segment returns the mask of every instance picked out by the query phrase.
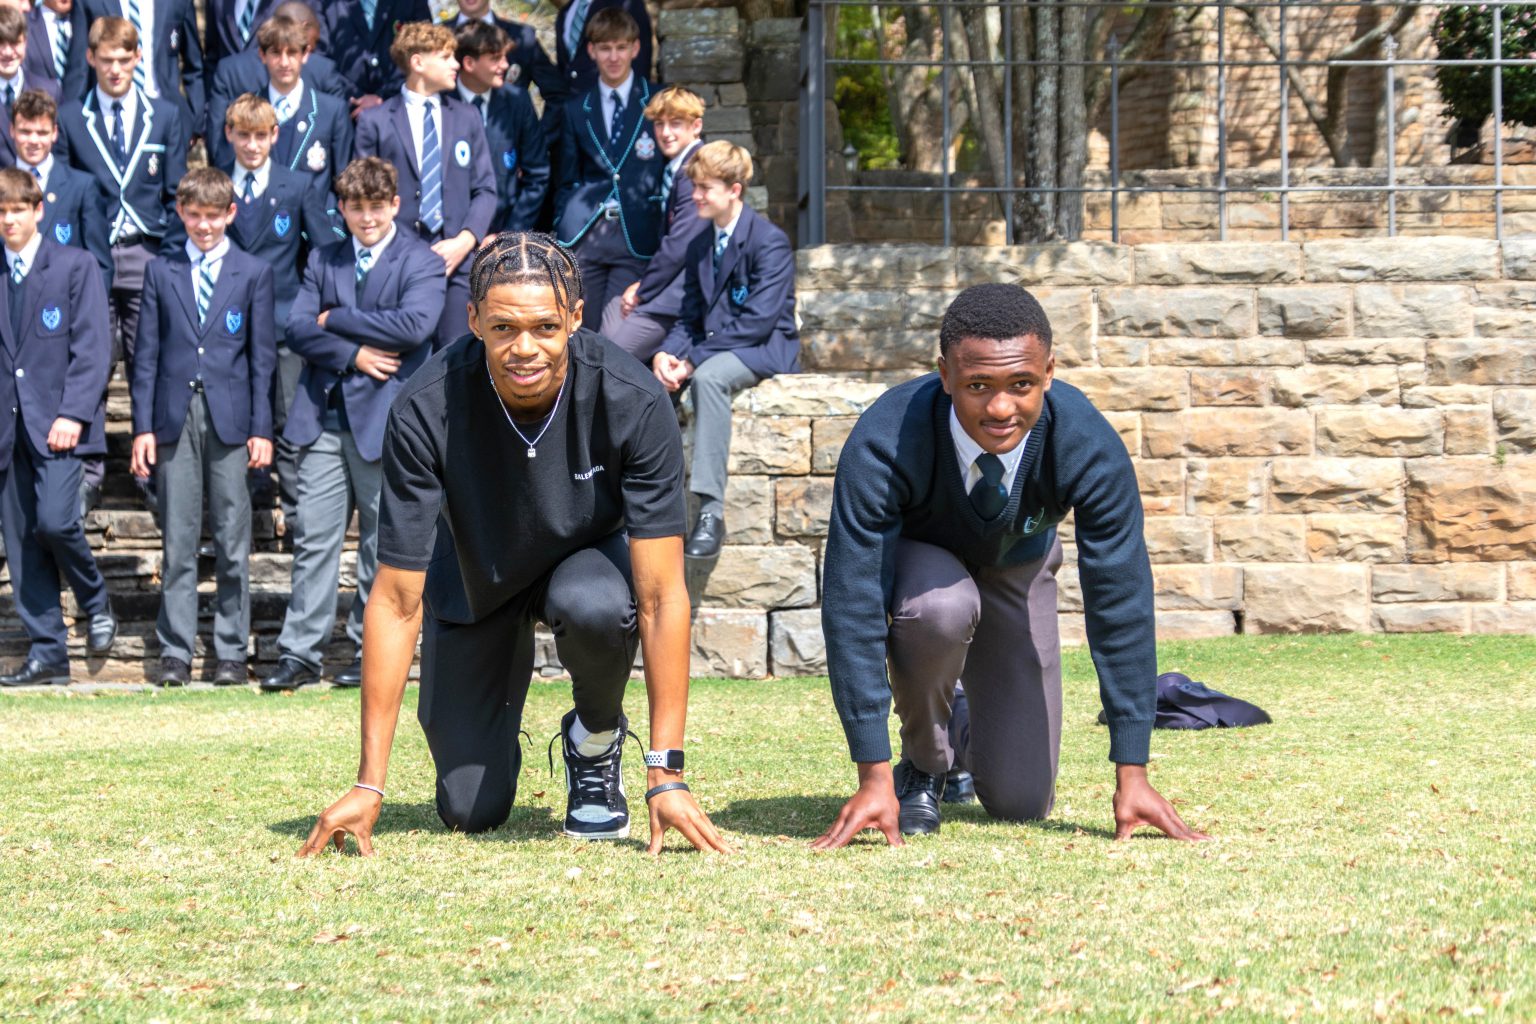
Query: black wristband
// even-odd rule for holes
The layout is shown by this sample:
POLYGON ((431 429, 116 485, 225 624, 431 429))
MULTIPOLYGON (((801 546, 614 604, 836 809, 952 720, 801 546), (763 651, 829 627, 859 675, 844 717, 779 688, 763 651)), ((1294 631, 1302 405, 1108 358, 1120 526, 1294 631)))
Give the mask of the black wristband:
POLYGON ((662 793, 678 790, 689 792, 690 788, 687 783, 679 781, 672 781, 659 784, 647 790, 643 796, 648 804, 653 797, 662 793))

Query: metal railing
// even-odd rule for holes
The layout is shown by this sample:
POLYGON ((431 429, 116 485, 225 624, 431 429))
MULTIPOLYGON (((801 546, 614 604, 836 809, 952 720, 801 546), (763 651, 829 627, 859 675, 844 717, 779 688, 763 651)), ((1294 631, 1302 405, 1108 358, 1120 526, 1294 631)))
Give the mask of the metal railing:
MULTIPOLYGON (((840 8, 872 8, 869 0, 809 0, 801 38, 799 150, 799 238, 801 246, 827 242, 828 196, 885 193, 940 197, 944 245, 953 243, 956 196, 978 193, 1002 197, 1006 242, 1016 243, 1018 202, 1049 194, 1083 201, 1090 195, 1108 196, 1111 239, 1120 241, 1122 203, 1137 195, 1179 193, 1215 196, 1217 238, 1227 239, 1229 202, 1233 194, 1273 196, 1278 210, 1278 238, 1290 238, 1294 194, 1385 194, 1387 235, 1399 232, 1399 197, 1419 193, 1491 193, 1494 236, 1504 238, 1505 194, 1536 191, 1536 185, 1505 182, 1504 69, 1536 67, 1536 56, 1506 57, 1503 51, 1504 9, 1533 7, 1513 0, 1485 0, 1473 6, 1491 11, 1491 53, 1481 58, 1403 57, 1396 34, 1382 36, 1379 56, 1334 60, 1290 52, 1288 23, 1298 11, 1343 8, 1384 12, 1469 6, 1445 1, 1379 3, 1339 0, 1218 0, 1206 4, 1142 0, 1170 10, 1214 12, 1215 56, 1211 58, 1125 59, 1120 38, 1110 33, 1100 55, 1079 60, 1042 60, 1017 57, 1010 9, 1035 7, 1041 0, 929 0, 887 0, 877 6, 894 11, 916 7, 938 12, 940 55, 914 59, 856 58, 828 52, 828 14, 840 8), (934 68, 943 111, 938 184, 835 183, 828 180, 827 165, 848 155, 828 152, 826 114, 838 68, 934 68), (1045 186, 1023 180, 1014 167, 1013 79, 1019 68, 1045 67, 1099 69, 1108 76, 1107 115, 1108 167, 1101 183, 1045 186), (1397 132, 1400 113, 1395 74, 1402 68, 1491 68, 1492 181, 1488 183, 1441 181, 1430 183, 1400 181, 1397 132), (1214 167, 1168 169, 1211 173, 1211 184, 1132 184, 1122 171, 1121 79, 1129 69, 1211 69, 1216 79, 1215 116, 1217 135, 1214 167), (1291 73, 1308 68, 1374 69, 1382 75, 1382 165, 1358 169, 1362 177, 1379 179, 1344 184, 1298 181, 1291 153, 1291 73), (954 76, 980 68, 1003 69, 1004 181, 988 185, 955 181, 954 76), (1241 68, 1271 68, 1277 75, 1279 167, 1272 171, 1256 171, 1234 186, 1229 165, 1228 72, 1241 68), (953 15, 964 17, 984 8, 1001 9, 1001 53, 980 58, 955 58, 951 45, 953 15), (1278 23, 1278 53, 1270 60, 1235 58, 1228 53, 1234 14, 1273 10, 1278 23)), ((1127 10, 1126 0, 1049 0, 1056 7, 1127 10)))

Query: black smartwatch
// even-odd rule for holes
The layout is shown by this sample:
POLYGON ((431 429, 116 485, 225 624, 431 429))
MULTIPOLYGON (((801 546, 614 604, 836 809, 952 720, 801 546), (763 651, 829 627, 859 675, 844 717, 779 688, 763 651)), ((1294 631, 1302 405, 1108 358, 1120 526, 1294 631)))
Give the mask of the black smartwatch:
POLYGON ((684 767, 684 751, 676 749, 646 751, 644 758, 646 768, 661 768, 673 771, 682 771, 684 767))

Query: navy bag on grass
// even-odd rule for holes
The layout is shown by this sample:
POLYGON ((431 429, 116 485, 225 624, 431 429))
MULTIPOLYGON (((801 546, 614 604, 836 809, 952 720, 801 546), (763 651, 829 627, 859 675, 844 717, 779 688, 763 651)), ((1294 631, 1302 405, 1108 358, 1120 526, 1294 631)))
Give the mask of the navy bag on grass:
MULTIPOLYGON (((1215 727, 1240 727, 1271 723, 1272 719, 1265 711, 1250 703, 1213 690, 1181 673, 1172 672, 1161 674, 1157 679, 1157 701, 1154 727, 1164 729, 1203 729, 1215 727)), ((1106 724, 1106 717, 1101 710, 1098 720, 1100 724, 1106 724)))

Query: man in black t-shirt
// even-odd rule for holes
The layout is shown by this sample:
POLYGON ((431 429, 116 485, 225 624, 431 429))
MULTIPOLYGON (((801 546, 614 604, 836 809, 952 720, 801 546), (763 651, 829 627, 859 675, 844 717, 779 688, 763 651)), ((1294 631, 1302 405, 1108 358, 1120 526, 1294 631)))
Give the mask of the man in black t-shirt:
POLYGON ((423 633, 419 716, 436 766, 438 814, 449 827, 475 833, 501 825, 510 813, 519 770, 521 714, 532 672, 535 621, 548 625, 572 682, 574 705, 560 728, 569 791, 564 834, 585 839, 621 838, 629 833, 620 757, 628 726, 620 705, 639 641, 651 710, 651 749, 647 756, 651 852, 659 852, 665 829, 676 828, 697 848, 725 852, 728 847, 681 780, 688 680, 690 612, 683 571, 684 467, 680 435, 667 394, 641 364, 594 333, 577 329, 582 313, 581 275, 571 254, 547 236, 507 232, 478 252, 471 275, 470 331, 417 372, 393 405, 386 433, 376 576, 363 627, 362 755, 356 787, 324 812, 298 853, 309 856, 352 833, 366 856, 382 802, 388 756, 418 630, 423 633))

